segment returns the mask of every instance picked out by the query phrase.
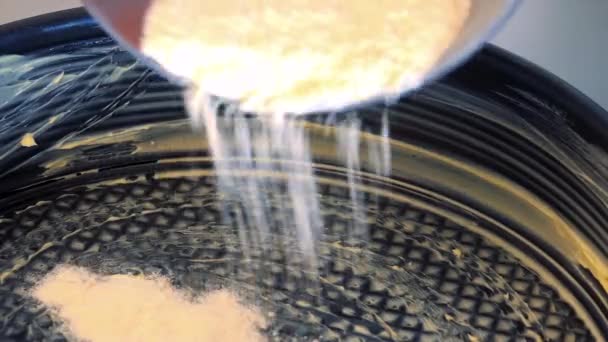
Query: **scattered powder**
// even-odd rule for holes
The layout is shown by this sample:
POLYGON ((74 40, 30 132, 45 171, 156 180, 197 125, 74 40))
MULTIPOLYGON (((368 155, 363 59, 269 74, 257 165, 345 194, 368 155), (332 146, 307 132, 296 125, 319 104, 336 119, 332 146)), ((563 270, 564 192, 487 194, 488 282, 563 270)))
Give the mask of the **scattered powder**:
POLYGON ((21 146, 26 147, 32 147, 37 146, 37 144, 33 134, 31 133, 27 133, 23 135, 20 142, 21 146))
POLYGON ((161 277, 149 278, 127 275, 100 276, 81 268, 69 266, 60 266, 43 280, 32 292, 33 297, 52 309, 55 315, 65 322, 66 333, 74 340, 86 340, 94 342, 117 341, 234 341, 265 341, 259 330, 267 324, 262 315, 254 309, 243 306, 234 294, 226 290, 219 290, 193 299, 184 292, 174 289, 167 279, 161 277))
POLYGON ((457 257, 457 258, 461 258, 463 257, 463 253, 462 250, 461 250, 457 248, 453 249, 452 250, 453 255, 457 257))
POLYGON ((468 334, 467 337, 470 342, 480 342, 481 340, 480 338, 474 335, 468 334))
POLYGON ((382 95, 394 96, 401 91, 419 86, 432 68, 459 33, 469 13, 470 0, 248 0, 201 1, 197 0, 154 0, 146 13, 141 50, 170 73, 193 83, 199 91, 240 102, 242 109, 259 113, 304 113, 319 109, 334 109, 382 95))

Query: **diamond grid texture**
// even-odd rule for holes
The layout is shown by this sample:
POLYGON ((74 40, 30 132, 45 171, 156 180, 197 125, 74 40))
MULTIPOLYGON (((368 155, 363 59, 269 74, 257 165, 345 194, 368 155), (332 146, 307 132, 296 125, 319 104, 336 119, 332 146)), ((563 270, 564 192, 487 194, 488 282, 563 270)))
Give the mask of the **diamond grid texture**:
MULTIPOLYGON (((307 275, 282 249, 250 249, 247 264, 236 231, 222 224, 222 212, 218 205, 213 177, 156 180, 150 177, 132 176, 118 182, 79 187, 61 191, 20 211, 9 213, 0 219, 0 272, 5 272, 0 287, 0 334, 3 340, 66 340, 60 332, 60 324, 50 313, 27 296, 27 291, 57 264, 68 263, 88 267, 102 273, 160 274, 169 277, 177 287, 198 292, 218 287, 232 286, 276 318, 268 330, 269 340, 381 341, 400 340, 423 341, 448 340, 533 341, 589 341, 593 339, 585 325, 549 284, 504 250, 485 241, 481 236, 440 216, 385 198, 365 198, 368 209, 369 236, 364 249, 343 238, 351 223, 352 210, 346 189, 325 185, 320 187, 326 238, 320 245, 318 274, 307 275)), ((288 235, 277 241, 284 246, 294 243, 288 235)))

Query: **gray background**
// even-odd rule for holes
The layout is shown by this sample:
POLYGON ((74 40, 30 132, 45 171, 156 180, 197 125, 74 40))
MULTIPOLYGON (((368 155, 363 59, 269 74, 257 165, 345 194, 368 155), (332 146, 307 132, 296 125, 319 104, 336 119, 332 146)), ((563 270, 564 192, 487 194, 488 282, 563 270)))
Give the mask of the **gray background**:
MULTIPOLYGON (((604 107, 608 109, 608 68, 605 61, 608 60, 608 0, 523 0, 522 6, 493 41, 493 42, 546 68, 572 84, 604 107)), ((56 10, 80 6, 79 0, 0 0, 0 24, 19 19, 56 10)))

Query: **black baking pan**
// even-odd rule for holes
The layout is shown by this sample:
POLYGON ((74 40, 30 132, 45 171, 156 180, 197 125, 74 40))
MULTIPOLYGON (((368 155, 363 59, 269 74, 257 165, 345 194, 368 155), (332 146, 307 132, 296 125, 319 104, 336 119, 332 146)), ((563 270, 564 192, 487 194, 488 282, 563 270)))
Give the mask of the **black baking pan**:
MULTIPOLYGON (((391 340, 602 341, 608 339, 608 201, 607 140, 608 113, 572 87, 542 69, 490 44, 463 66, 442 79, 391 104, 371 104, 343 113, 315 113, 301 119, 330 129, 341 117, 358 118, 367 132, 376 134, 384 113, 389 117, 394 166, 389 180, 363 176, 361 182, 373 191, 364 196, 364 202, 376 219, 370 226, 370 241, 362 255, 372 255, 404 291, 388 290, 382 271, 361 272, 340 262, 346 258, 364 264, 372 262, 360 255, 343 255, 330 249, 319 269, 319 275, 334 282, 316 284, 317 294, 305 287, 290 287, 290 268, 275 268, 285 260, 260 257, 251 264, 265 280, 231 262, 195 267, 192 260, 201 258, 237 260, 244 256, 228 246, 234 230, 223 232, 224 248, 203 239, 188 242, 173 230, 219 221, 219 211, 200 204, 213 199, 214 177, 207 172, 212 165, 201 137, 188 126, 179 87, 172 85, 117 46, 82 9, 71 9, 0 26, 0 303, 0 334, 3 340, 62 340, 65 334, 55 317, 27 296, 27 289, 61 262, 97 268, 100 273, 158 273, 170 277, 176 286, 197 290, 243 282, 257 285, 250 295, 287 294, 279 301, 259 304, 278 316, 268 329, 269 340, 391 340), (35 137, 36 146, 24 146, 22 138, 29 133, 35 137), (177 136, 191 145, 168 143, 177 136)), ((327 235, 340 236, 341 228, 349 224, 347 194, 337 185, 344 176, 335 160, 313 150, 323 205, 332 208, 322 215, 327 235)), ((324 138, 311 130, 311 137, 324 138)))

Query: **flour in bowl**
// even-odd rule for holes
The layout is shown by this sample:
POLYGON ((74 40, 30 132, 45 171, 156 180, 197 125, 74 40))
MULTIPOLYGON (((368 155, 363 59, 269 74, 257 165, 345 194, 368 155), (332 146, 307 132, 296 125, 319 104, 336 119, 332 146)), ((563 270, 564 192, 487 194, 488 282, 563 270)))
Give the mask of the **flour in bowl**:
POLYGON ((402 90, 418 86, 459 32, 468 16, 471 0, 247 0, 202 1, 198 0, 154 0, 147 12, 141 47, 144 53, 159 62, 166 71, 183 79, 199 91, 239 102, 244 110, 259 113, 304 113, 318 109, 333 109, 382 95, 396 95, 402 90))

